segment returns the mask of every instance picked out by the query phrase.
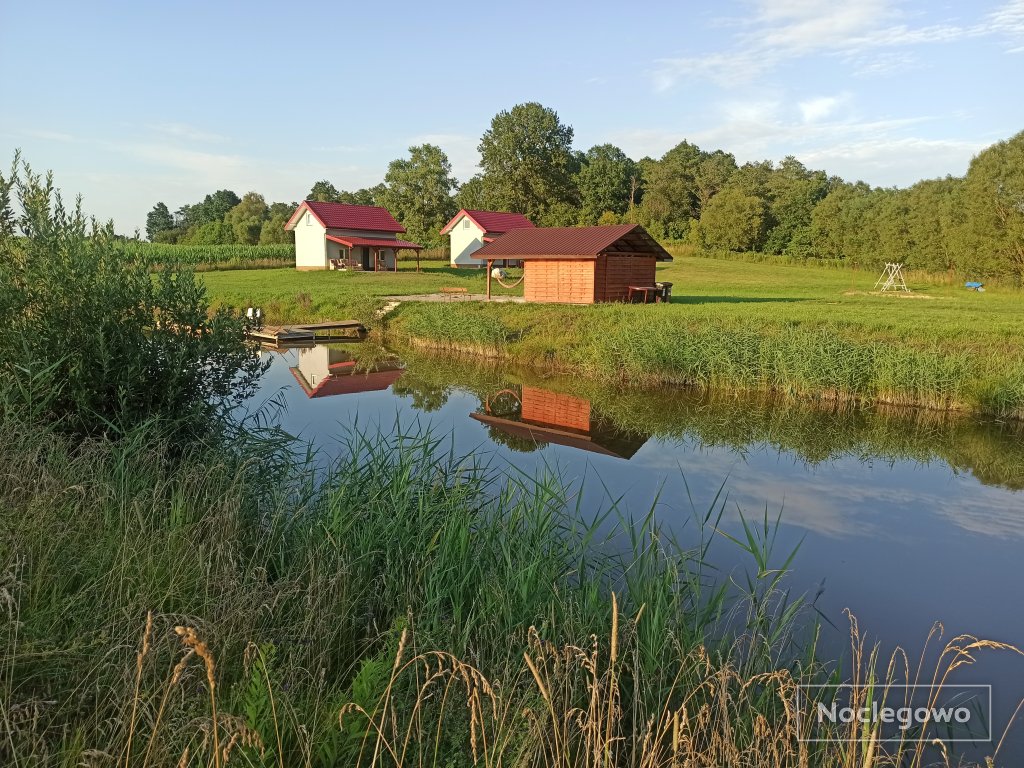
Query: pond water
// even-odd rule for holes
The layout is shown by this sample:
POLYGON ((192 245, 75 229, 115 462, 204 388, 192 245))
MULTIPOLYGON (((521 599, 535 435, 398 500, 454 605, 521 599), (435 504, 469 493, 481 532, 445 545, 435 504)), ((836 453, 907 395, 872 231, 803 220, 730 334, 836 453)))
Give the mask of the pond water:
MULTIPOLYGON (((694 531, 694 510, 705 512, 723 486, 728 499, 721 529, 736 536, 742 531, 738 509, 749 519, 781 516, 776 545, 777 566, 799 544, 788 584, 796 594, 806 593, 823 617, 823 647, 828 654, 849 653, 847 608, 886 656, 900 644, 915 662, 934 621, 943 621, 946 640, 962 632, 1009 643, 1024 644, 1024 583, 1020 565, 1024 531, 1024 427, 976 418, 912 410, 890 411, 813 406, 763 398, 714 395, 675 390, 613 392, 591 382, 556 378, 403 351, 401 357, 366 344, 339 344, 264 353, 273 359, 260 394, 282 401, 281 425, 330 454, 355 421, 364 429, 418 425, 450 437, 455 451, 531 474, 553 467, 582 494, 582 510, 607 509, 609 496, 621 497, 620 511, 642 516, 656 503, 657 518, 685 544, 694 531)), ((993 685, 993 717, 997 739, 1024 693, 1024 657, 983 652, 975 666, 957 671, 955 683, 993 685)), ((1010 765, 1024 764, 1024 723, 1019 723, 1000 756, 1010 765)), ((716 547, 723 570, 750 564, 736 546, 722 536, 716 547)))

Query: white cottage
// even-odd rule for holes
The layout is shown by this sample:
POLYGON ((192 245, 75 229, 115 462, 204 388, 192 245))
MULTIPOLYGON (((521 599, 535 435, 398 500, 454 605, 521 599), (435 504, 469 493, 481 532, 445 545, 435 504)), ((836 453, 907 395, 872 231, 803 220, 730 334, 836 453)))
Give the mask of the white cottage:
POLYGON ((501 235, 513 229, 534 228, 534 224, 522 214, 502 212, 463 209, 456 214, 441 231, 442 235, 446 234, 450 235, 451 254, 450 261, 452 266, 463 267, 467 266, 482 267, 485 263, 472 257, 474 252, 501 235))
POLYGON ((384 207, 312 201, 307 200, 302 203, 285 225, 286 230, 295 231, 296 270, 348 269, 370 271, 397 270, 397 251, 403 249, 420 251, 421 245, 398 239, 397 235, 406 231, 384 207))

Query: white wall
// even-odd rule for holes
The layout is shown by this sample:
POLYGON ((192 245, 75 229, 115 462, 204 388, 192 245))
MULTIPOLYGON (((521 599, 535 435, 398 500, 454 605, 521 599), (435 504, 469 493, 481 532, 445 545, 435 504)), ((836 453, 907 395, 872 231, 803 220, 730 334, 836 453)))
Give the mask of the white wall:
MULTIPOLYGON (((296 268, 302 270, 327 269, 329 260, 341 258, 345 247, 335 242, 326 240, 326 234, 339 237, 351 236, 372 239, 397 239, 397 234, 371 231, 330 228, 326 230, 315 217, 309 216, 310 224, 305 223, 309 214, 307 210, 301 216, 294 228, 296 253, 296 268)), ((383 249, 381 268, 394 269, 395 261, 395 249, 383 249)), ((361 247, 350 249, 349 258, 358 259, 361 255, 361 247)), ((373 254, 371 248, 371 266, 373 262, 373 254)))
POLYGON ((325 228, 306 210, 302 215, 294 228, 296 255, 296 269, 327 269, 327 250, 325 246, 325 228))
POLYGON ((451 251, 450 262, 452 266, 483 266, 485 262, 470 257, 473 253, 484 245, 483 238, 484 232, 470 219, 463 215, 449 232, 451 251), (468 228, 464 226, 466 221, 470 222, 468 228))

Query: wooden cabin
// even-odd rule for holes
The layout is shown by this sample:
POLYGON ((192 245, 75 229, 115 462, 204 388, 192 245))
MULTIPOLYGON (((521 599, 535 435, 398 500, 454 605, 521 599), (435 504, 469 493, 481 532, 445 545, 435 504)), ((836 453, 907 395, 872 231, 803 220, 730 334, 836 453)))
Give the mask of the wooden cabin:
POLYGON ((473 254, 474 259, 487 261, 488 269, 488 298, 490 294, 492 265, 502 260, 517 260, 523 262, 524 299, 535 302, 585 304, 619 301, 655 300, 662 295, 656 284, 656 264, 660 261, 671 261, 672 257, 642 226, 627 224, 609 226, 514 229, 486 244, 473 254))

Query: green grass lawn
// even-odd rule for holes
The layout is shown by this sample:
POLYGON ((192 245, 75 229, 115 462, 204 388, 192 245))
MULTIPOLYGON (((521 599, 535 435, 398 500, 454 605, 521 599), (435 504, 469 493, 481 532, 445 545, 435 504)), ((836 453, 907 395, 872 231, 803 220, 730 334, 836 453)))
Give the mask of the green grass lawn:
MULTIPOLYGON (((405 295, 437 292, 444 287, 463 287, 472 293, 484 293, 487 288, 483 269, 458 269, 448 266, 447 262, 422 260, 420 273, 416 271, 416 261, 399 261, 399 272, 320 271, 301 272, 290 268, 276 269, 213 271, 201 274, 212 300, 217 304, 228 304, 238 307, 259 306, 263 308, 269 324, 349 319, 352 313, 366 312, 372 300, 391 295, 405 295)), ((521 294, 521 287, 508 291, 492 281, 492 293, 521 294)))
MULTIPOLYGON (((678 256, 673 263, 660 265, 657 279, 674 283, 672 303, 663 306, 611 304, 588 306, 464 303, 404 304, 389 318, 389 333, 450 348, 481 349, 527 363, 603 378, 772 390, 793 394, 979 410, 1000 415, 1024 414, 1023 292, 1003 286, 979 294, 935 277, 915 276, 909 281, 915 298, 870 295, 878 275, 864 271, 745 262, 678 256)), ((238 306, 262 305, 269 323, 371 317, 371 309, 382 296, 431 292, 443 286, 462 286, 477 294, 485 289, 483 270, 455 270, 433 261, 416 274, 414 264, 403 263, 399 273, 296 272, 292 270, 214 272, 203 275, 213 300, 238 306)))

